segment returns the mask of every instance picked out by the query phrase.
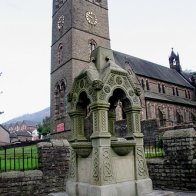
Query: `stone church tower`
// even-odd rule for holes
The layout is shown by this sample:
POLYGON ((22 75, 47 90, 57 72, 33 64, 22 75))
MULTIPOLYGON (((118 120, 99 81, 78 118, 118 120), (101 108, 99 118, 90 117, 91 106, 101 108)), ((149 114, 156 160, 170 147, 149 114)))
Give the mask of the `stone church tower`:
POLYGON ((98 45, 106 48, 110 48, 108 13, 108 5, 107 0, 53 0, 53 10, 52 33, 51 60, 51 115, 53 130, 59 132, 70 129, 70 124, 68 114, 69 107, 67 96, 74 79, 90 62, 90 54, 98 45))

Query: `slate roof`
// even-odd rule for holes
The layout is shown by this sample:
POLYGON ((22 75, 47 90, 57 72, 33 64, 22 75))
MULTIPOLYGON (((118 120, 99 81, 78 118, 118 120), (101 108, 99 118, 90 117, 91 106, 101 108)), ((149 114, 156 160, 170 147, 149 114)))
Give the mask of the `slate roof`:
POLYGON ((175 96, 170 96, 163 94, 151 93, 153 92, 146 91, 145 94, 145 98, 153 99, 163 101, 169 102, 182 104, 185 105, 190 105, 192 107, 196 107, 196 101, 194 101, 190 100, 175 96))
POLYGON ((179 74, 176 70, 165 67, 148 61, 135 57, 125 54, 115 51, 113 51, 116 63, 122 67, 125 65, 125 62, 129 62, 130 65, 134 72, 138 75, 139 75, 167 82, 178 85, 186 87, 193 89, 194 88, 184 77, 179 74))

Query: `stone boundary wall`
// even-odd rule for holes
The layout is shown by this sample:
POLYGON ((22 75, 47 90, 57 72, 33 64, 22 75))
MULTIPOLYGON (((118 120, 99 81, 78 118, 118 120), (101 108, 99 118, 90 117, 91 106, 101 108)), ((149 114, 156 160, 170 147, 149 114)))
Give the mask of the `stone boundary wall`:
POLYGON ((68 169, 70 153, 69 143, 65 140, 52 140, 48 142, 37 143, 38 148, 39 164, 39 170, 35 170, 20 172, 22 171, 16 171, 0 173, 0 196, 8 196, 15 195, 13 196, 30 195, 36 195, 43 196, 47 195, 52 192, 61 192, 65 191, 65 186, 68 173, 68 169))
POLYGON ((165 133, 163 136, 163 142, 165 154, 165 158, 160 158, 148 159, 147 162, 150 176, 153 182, 154 188, 184 190, 192 191, 196 191, 196 131, 192 128, 187 129, 183 129, 167 131, 165 133))

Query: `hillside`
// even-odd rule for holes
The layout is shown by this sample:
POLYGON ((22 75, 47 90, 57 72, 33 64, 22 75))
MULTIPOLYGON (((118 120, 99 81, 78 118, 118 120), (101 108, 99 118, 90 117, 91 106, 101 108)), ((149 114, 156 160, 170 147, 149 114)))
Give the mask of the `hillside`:
POLYGON ((32 121, 40 123, 38 122, 42 122, 42 121, 46 116, 50 116, 50 107, 49 107, 47 108, 46 108, 40 111, 33 113, 29 114, 25 114, 21 116, 17 117, 6 122, 5 122, 6 124, 15 123, 20 121, 20 122, 24 120, 32 121))

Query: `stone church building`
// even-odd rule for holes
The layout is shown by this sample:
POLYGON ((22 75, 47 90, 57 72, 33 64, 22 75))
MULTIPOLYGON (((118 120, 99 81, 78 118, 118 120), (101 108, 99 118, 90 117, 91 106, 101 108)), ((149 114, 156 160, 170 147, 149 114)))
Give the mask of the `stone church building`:
MULTIPOLYGON (((110 49, 109 22, 108 17, 108 4, 107 0, 53 0, 53 17, 52 36, 51 59, 51 114, 52 124, 54 132, 61 132, 70 130, 70 119, 68 114, 70 107, 68 101, 68 94, 75 77, 90 63, 90 54, 96 47, 100 46, 110 49)), ((195 99, 196 79, 191 75, 186 74, 182 71, 180 63, 179 55, 172 50, 169 61, 170 68, 165 67, 145 60, 115 51, 113 51, 115 62, 120 66, 128 71, 136 85, 140 86, 143 96, 141 100, 142 105, 141 120, 157 119, 161 127, 173 126, 178 124, 196 122, 196 103, 195 99)), ((124 118, 123 107, 119 99, 116 109, 116 119, 121 120, 124 118)))

